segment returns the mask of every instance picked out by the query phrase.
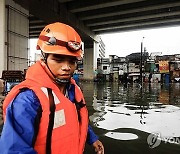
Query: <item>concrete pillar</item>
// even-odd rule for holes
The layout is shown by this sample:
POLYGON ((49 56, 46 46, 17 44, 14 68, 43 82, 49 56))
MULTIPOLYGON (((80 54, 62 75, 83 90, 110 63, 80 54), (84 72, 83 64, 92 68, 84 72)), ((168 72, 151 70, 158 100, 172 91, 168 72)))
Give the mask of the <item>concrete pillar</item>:
POLYGON ((93 53, 93 67, 94 71, 97 70, 97 58, 99 53, 98 49, 99 51, 99 43, 95 41, 94 40, 93 53))
POLYGON ((98 43, 94 41, 93 44, 93 48, 85 48, 84 54, 83 65, 83 79, 88 80, 94 80, 95 76, 96 78, 97 63, 98 47, 98 43))
POLYGON ((92 80, 94 79, 93 64, 93 55, 94 57, 93 52, 93 48, 85 48, 84 52, 83 67, 83 79, 88 80, 92 80))
POLYGON ((0 40, 0 78, 2 74, 2 70, 4 70, 5 66, 5 0, 0 0, 0 20, 1 18, 0 25, 0 33, 1 31, 0 40))

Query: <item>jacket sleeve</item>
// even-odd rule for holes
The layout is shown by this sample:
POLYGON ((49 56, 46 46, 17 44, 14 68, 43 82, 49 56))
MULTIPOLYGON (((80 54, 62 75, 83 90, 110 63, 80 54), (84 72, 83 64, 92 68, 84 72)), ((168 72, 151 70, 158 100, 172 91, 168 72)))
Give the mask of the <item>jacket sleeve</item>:
POLYGON ((100 138, 94 133, 94 132, 91 126, 89 124, 88 126, 88 131, 87 138, 86 142, 90 145, 91 145, 100 138))
POLYGON ((9 105, 7 108, 6 115, 6 120, 4 124, 0 140, 0 153, 3 154, 15 154, 19 153, 20 154, 34 154, 38 153, 33 149, 33 140, 35 132, 35 130, 34 126, 37 116, 37 112, 40 107, 40 104, 38 99, 34 92, 28 89, 24 91, 19 93, 16 97, 9 105))

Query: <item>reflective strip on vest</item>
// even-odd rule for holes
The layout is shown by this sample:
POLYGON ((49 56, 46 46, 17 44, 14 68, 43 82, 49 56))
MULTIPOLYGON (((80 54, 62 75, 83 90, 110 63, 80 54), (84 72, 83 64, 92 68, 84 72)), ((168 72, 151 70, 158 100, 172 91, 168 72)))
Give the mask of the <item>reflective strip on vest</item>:
MULTIPOLYGON (((52 128, 57 128, 66 124, 65 116, 64 111, 64 109, 60 109, 62 110, 55 111, 54 122, 54 127, 52 128)), ((53 90, 52 92, 54 99, 54 101, 56 105, 60 103, 60 101, 54 92, 53 90)), ((47 88, 43 87, 41 87, 41 89, 47 97, 49 100, 48 92, 47 88)))

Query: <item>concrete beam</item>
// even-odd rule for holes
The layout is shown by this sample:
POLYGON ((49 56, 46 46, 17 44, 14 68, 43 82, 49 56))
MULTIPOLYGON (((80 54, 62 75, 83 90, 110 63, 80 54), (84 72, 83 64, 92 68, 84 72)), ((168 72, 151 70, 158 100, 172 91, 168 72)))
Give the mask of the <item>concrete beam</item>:
POLYGON ((45 22, 42 20, 30 20, 29 23, 32 24, 39 24, 37 23, 41 24, 45 22))
POLYGON ((33 29, 41 29, 41 30, 46 26, 44 25, 34 25, 30 26, 30 31, 33 29))
POLYGON ((120 15, 132 14, 133 13, 142 12, 154 10, 158 10, 162 9, 175 7, 180 6, 180 2, 168 2, 170 3, 163 4, 149 5, 141 7, 136 7, 129 9, 121 9, 121 7, 112 8, 108 8, 103 10, 93 11, 93 12, 91 11, 83 13, 84 14, 80 13, 78 16, 80 20, 87 20, 100 18, 109 17, 120 15))
POLYGON ((68 5, 68 9, 71 10, 69 11, 75 13, 84 11, 98 9, 108 7, 120 5, 133 3, 145 1, 146 0, 118 0, 120 1, 114 0, 110 0, 112 1, 106 0, 102 0, 104 1, 95 1, 97 2, 91 1, 85 1, 82 3, 81 1, 77 2, 79 1, 75 1, 69 4, 71 5, 68 5))
POLYGON ((57 0, 61 3, 64 3, 72 1, 75 1, 73 0, 57 0))
POLYGON ((39 37, 39 33, 35 33, 37 34, 30 34, 31 38, 33 39, 37 39, 39 37))
POLYGON ((104 33, 102 32, 105 31, 109 30, 109 32, 116 31, 116 32, 126 30, 124 29, 128 30, 126 29, 132 30, 133 28, 136 29, 141 29, 143 27, 157 27, 158 25, 162 27, 165 26, 166 23, 168 25, 166 26, 171 25, 175 25, 179 24, 180 26, 180 19, 165 19, 163 20, 151 21, 147 21, 143 23, 137 23, 125 25, 113 26, 111 25, 110 27, 98 28, 93 29, 94 32, 96 32, 96 31, 100 33, 104 33))
MULTIPOLYGON (((101 0, 95 1, 88 0, 84 1, 80 0, 55 0, 51 1, 45 0, 31 0, 27 1, 15 0, 13 1, 18 1, 22 5, 28 7, 32 15, 36 16, 40 19, 47 23, 58 21, 68 24, 74 27, 80 34, 83 40, 86 41, 95 40, 95 34, 99 34, 107 29, 106 33, 112 30, 117 30, 113 27, 121 26, 125 26, 123 28, 116 28, 119 29, 127 29, 128 27, 125 25, 129 25, 129 30, 132 29, 131 24, 138 24, 134 28, 141 27, 140 21, 143 23, 147 21, 149 22, 157 20, 162 20, 162 18, 170 20, 170 19, 175 18, 175 19, 179 18, 180 2, 179 0, 158 0, 154 1, 140 0, 101 0), (96 31, 100 28, 103 31, 96 31)), ((38 28, 33 28, 32 31, 38 28)), ((176 21, 173 23, 177 23, 176 21)))
MULTIPOLYGON (((63 1, 57 5, 52 5, 52 4, 51 2, 45 3, 43 2, 45 1, 31 0, 27 1, 29 2, 23 3, 22 1, 18 0, 13 0, 24 7, 29 10, 30 14, 31 14, 37 17, 47 23, 50 23, 59 21, 70 25, 76 29, 81 35, 82 38, 88 38, 88 36, 92 39, 94 40, 96 35, 95 34, 95 33, 91 31, 88 27, 85 26, 83 22, 79 20, 76 16, 67 10, 66 5, 65 5, 62 3, 66 1, 63 1), (51 5, 49 5, 50 3, 51 5)), ((58 0, 56 1, 58 4, 58 0)))
POLYGON ((33 32, 30 32, 30 36, 32 34, 38 34, 39 37, 39 33, 40 33, 42 29, 36 29, 38 30, 33 30, 33 32))
POLYGON ((147 19, 151 19, 149 20, 153 19, 161 17, 161 18, 173 16, 180 15, 180 11, 177 11, 173 12, 167 12, 155 14, 147 15, 133 17, 127 18, 122 18, 120 19, 119 17, 115 19, 114 17, 112 20, 107 20, 105 19, 104 21, 96 22, 87 22, 87 26, 91 27, 94 26, 101 25, 101 27, 109 24, 124 22, 129 22, 141 20, 147 19))
POLYGON ((179 26, 178 27, 180 26, 180 22, 171 22, 173 23, 168 23, 164 24, 160 23, 162 24, 157 24, 147 25, 139 26, 139 25, 134 27, 122 28, 113 29, 102 31, 104 30, 96 32, 98 34, 107 34, 111 33, 112 35, 112 33, 123 32, 129 32, 139 30, 139 29, 144 30, 152 29, 157 28, 166 28, 174 26, 173 27, 179 26))
POLYGON ((61 5, 59 6, 60 8, 60 14, 59 12, 60 21, 64 21, 64 23, 66 23, 72 26, 76 29, 77 29, 79 33, 81 33, 82 38, 85 34, 87 36, 85 37, 90 37, 92 39, 96 41, 96 37, 95 33, 91 31, 88 27, 85 26, 83 22, 78 19, 75 15, 68 11, 65 5, 61 5))

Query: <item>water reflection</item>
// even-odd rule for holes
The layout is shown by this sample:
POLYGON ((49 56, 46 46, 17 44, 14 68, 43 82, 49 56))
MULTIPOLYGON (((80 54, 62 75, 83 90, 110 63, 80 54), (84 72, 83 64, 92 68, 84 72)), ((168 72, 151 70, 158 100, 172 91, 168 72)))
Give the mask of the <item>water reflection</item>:
POLYGON ((135 134, 129 133, 125 133, 113 132, 109 132, 105 134, 105 136, 119 140, 131 140, 136 139, 139 137, 135 134))
POLYGON ((140 88, 138 84, 130 85, 126 87, 113 83, 115 84, 104 85, 106 84, 100 85, 95 85, 96 95, 93 101, 93 106, 96 111, 100 111, 100 113, 94 113, 90 118, 98 127, 103 128, 109 130, 113 130, 119 128, 134 128, 148 133, 155 132, 161 132, 161 135, 176 136, 180 136, 179 125, 180 127, 180 108, 178 107, 180 103, 179 98, 180 93, 178 93, 180 87, 175 84, 170 86, 158 84, 147 84, 140 88))
MULTIPOLYGON (((175 137, 180 137, 180 133, 179 129, 180 123, 180 84, 178 83, 167 85, 163 85, 159 83, 151 84, 145 84, 142 88, 137 84, 130 84, 126 85, 114 83, 109 83, 99 84, 91 83, 91 89, 88 83, 84 83, 82 87, 84 91, 86 100, 90 111, 90 120, 93 125, 98 128, 106 131, 105 136, 118 140, 132 140, 136 139, 141 138, 142 132, 149 134, 152 133, 159 132, 163 138, 168 136, 175 137), (87 93, 87 89, 93 93, 92 97, 90 97, 90 92, 87 93), (133 130, 137 133, 132 133, 133 130), (128 134, 121 134, 126 133, 128 134), (126 137, 122 136, 125 135, 126 137)), ((147 140, 143 141, 147 144, 147 140)))

